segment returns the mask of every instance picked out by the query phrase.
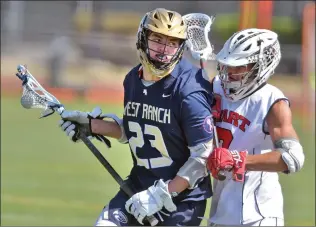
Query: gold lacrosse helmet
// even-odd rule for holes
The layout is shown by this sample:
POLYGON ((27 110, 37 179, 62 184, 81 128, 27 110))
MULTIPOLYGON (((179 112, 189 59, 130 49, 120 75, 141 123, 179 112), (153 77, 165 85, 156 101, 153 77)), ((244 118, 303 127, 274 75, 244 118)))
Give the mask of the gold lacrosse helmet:
POLYGON ((158 8, 145 14, 140 23, 137 34, 137 42, 136 44, 138 52, 138 56, 144 68, 151 74, 161 78, 169 74, 180 60, 183 54, 185 43, 186 38, 187 40, 187 27, 185 23, 180 14, 174 11, 167 10, 163 8, 158 8), (171 58, 170 62, 166 63, 151 58, 149 54, 148 39, 151 32, 157 33, 171 37, 180 39, 180 45, 176 53, 171 58))

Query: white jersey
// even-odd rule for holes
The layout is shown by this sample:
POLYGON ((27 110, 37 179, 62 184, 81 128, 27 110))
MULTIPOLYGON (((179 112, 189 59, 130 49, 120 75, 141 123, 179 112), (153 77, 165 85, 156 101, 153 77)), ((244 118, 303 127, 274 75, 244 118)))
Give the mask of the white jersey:
MULTIPOLYGON (((214 179, 212 203, 210 214, 210 222, 221 225, 236 225, 249 224, 265 218, 272 217, 283 219, 283 198, 280 183, 279 185, 278 173, 255 171, 245 172, 245 182, 240 182, 232 181, 232 173, 226 173, 226 180, 220 181, 214 179)), ((221 111, 221 121, 216 123, 219 141, 222 147, 238 151, 247 150, 249 155, 266 153, 272 150, 274 146, 268 131, 265 119, 269 110, 275 102, 281 99, 288 100, 279 89, 269 84, 267 84, 257 91, 248 97, 240 101, 232 102, 225 98, 218 76, 215 76, 213 83, 214 93, 220 94, 222 98, 221 111)))

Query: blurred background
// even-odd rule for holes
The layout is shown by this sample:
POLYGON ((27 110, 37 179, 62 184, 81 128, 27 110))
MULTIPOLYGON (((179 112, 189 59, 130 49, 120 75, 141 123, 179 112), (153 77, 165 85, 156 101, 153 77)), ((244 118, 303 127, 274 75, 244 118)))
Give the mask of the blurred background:
MULTIPOLYGON (((314 1, 124 1, 1 1, 1 225, 8 226, 51 226, 55 225, 72 226, 91 226, 104 206, 116 193, 119 187, 83 144, 72 144, 58 129, 58 115, 39 120, 40 111, 23 109, 20 104, 21 84, 15 76, 17 64, 26 64, 33 75, 68 108, 89 111, 98 104, 105 113, 115 113, 122 117, 123 106, 122 82, 127 72, 138 63, 136 52, 136 34, 139 23, 143 15, 154 8, 161 7, 176 11, 182 14, 198 12, 216 16, 209 35, 216 53, 220 50, 224 43, 232 34, 240 29, 254 27, 271 29, 278 33, 281 45, 282 59, 270 83, 277 86, 290 98, 294 125, 301 139, 306 156, 305 166, 301 172, 288 176, 280 174, 285 200, 284 207, 286 225, 315 226, 315 5, 314 1)), ((128 147, 112 140, 113 149, 109 150, 96 142, 96 144, 122 177, 127 177, 132 164, 132 160, 128 147)), ((211 79, 216 75, 216 62, 208 62, 206 69, 211 79)), ((196 63, 187 52, 185 56, 196 63)))

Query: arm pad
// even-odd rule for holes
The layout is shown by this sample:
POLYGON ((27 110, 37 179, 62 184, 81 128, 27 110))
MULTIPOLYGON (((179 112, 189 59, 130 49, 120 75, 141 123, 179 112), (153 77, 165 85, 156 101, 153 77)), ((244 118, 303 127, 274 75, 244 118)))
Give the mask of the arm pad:
POLYGON ((128 139, 127 139, 123 125, 123 119, 118 118, 115 114, 102 114, 101 117, 104 118, 110 118, 114 120, 120 127, 121 131, 121 138, 120 138, 117 140, 121 143, 125 143, 124 144, 128 142, 128 139))
POLYGON ((197 145, 193 147, 189 147, 191 155, 181 168, 179 170, 177 174, 179 176, 185 179, 189 182, 189 189, 192 189, 196 187, 201 180, 208 175, 208 172, 206 166, 208 156, 210 155, 213 150, 213 140, 209 141, 209 142, 197 145))
POLYGON ((305 158, 301 144, 296 139, 292 138, 285 138, 279 140, 275 142, 275 146, 277 150, 281 152, 283 161, 285 162, 288 167, 288 171, 285 173, 290 173, 297 172, 303 167, 305 158))

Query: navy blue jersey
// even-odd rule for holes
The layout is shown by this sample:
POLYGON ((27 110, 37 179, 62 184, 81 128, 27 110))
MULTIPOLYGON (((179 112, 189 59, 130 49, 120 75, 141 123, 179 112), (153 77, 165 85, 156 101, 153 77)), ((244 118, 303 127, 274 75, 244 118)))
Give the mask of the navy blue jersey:
MULTIPOLYGON (((137 66, 128 73, 124 81, 124 108, 123 123, 125 132, 127 136, 132 154, 134 165, 131 171, 130 177, 138 191, 144 190, 153 185, 155 180, 163 179, 165 181, 173 179, 179 170, 189 158, 190 154, 189 148, 198 144, 210 141, 213 137, 213 133, 209 126, 209 120, 211 116, 210 104, 212 100, 209 94, 211 94, 211 84, 203 76, 204 71, 196 67, 187 60, 182 59, 171 73, 167 76, 149 86, 145 86, 141 80, 139 73, 140 65, 137 66)), ((199 183, 198 187, 192 190, 187 189, 178 196, 184 200, 192 197, 196 200, 208 198, 211 194, 210 177, 206 177, 199 183)))

